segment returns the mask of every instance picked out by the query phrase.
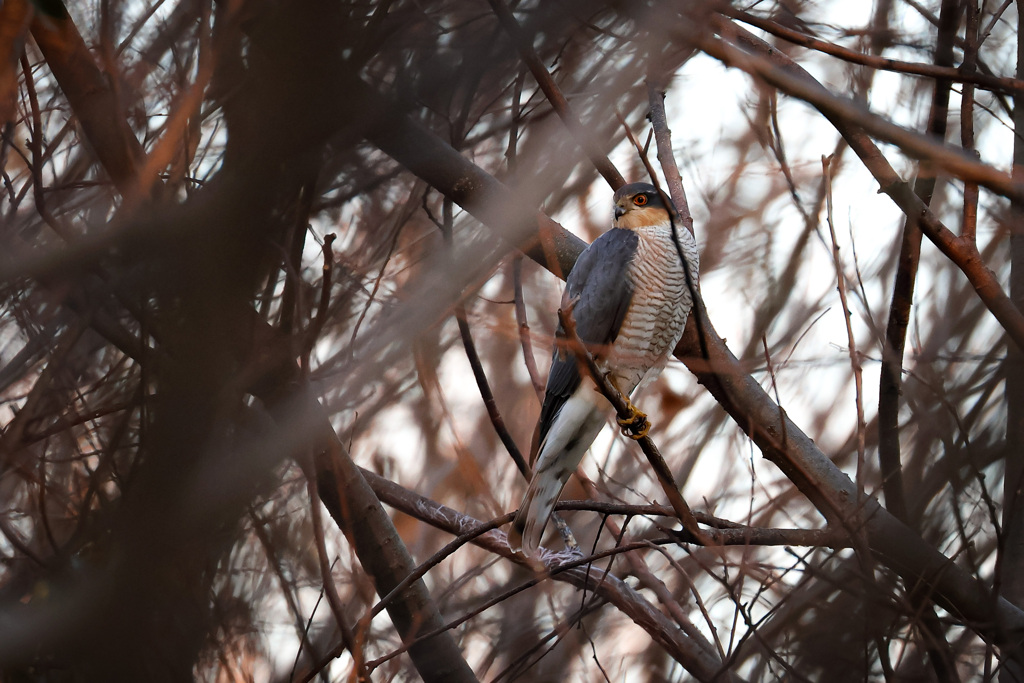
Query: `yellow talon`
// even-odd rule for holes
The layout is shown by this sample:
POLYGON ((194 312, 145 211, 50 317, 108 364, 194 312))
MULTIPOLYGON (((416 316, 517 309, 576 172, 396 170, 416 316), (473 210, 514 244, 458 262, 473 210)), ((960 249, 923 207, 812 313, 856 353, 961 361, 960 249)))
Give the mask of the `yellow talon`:
POLYGON ((642 425, 636 433, 631 433, 627 435, 634 440, 639 440, 647 436, 651 426, 650 422, 644 417, 642 425))
POLYGON ((623 435, 635 440, 641 439, 647 435, 651 426, 646 414, 639 410, 627 399, 627 408, 630 414, 627 418, 617 417, 617 421, 621 428, 623 435))

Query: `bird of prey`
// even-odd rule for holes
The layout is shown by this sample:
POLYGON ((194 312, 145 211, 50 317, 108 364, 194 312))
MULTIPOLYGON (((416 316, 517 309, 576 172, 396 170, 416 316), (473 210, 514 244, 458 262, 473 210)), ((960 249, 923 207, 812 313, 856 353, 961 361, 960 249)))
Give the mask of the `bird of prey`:
MULTIPOLYGON (((627 400, 636 388, 657 376, 681 338, 692 304, 686 269, 696 285, 699 262, 697 247, 688 230, 678 229, 679 251, 675 245, 668 207, 656 187, 642 182, 622 186, 614 195, 614 227, 596 240, 583 252, 570 273, 562 299, 563 311, 571 305, 578 336, 595 358, 598 367, 627 400), (688 261, 685 269, 678 252, 688 261)), ((509 534, 509 547, 529 557, 535 557, 546 525, 561 490, 604 425, 611 407, 565 342, 566 333, 560 323, 538 428, 539 448, 534 473, 509 534)), ((624 426, 647 417, 630 404, 634 417, 619 422, 624 426)))

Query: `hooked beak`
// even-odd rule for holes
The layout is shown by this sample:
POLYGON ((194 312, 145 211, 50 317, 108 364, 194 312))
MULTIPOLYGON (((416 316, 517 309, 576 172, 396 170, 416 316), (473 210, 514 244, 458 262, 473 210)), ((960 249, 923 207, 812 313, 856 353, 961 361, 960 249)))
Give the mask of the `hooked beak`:
POLYGON ((626 213, 626 209, 620 205, 616 204, 614 208, 614 215, 615 219, 619 219, 626 213))

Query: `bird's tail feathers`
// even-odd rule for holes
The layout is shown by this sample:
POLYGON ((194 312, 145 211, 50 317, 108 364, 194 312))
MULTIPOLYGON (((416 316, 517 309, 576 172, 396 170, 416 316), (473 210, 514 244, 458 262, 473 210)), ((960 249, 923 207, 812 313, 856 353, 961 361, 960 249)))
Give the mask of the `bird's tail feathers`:
POLYGON ((540 450, 532 479, 508 536, 510 549, 535 558, 549 517, 564 486, 579 464, 583 456, 604 425, 604 408, 598 401, 601 396, 584 384, 564 404, 556 414, 552 425, 539 445, 540 450))
POLYGON ((568 479, 568 474, 565 478, 547 477, 535 477, 531 483, 513 523, 508 536, 508 544, 513 551, 521 553, 528 557, 536 557, 545 528, 563 487, 568 479))

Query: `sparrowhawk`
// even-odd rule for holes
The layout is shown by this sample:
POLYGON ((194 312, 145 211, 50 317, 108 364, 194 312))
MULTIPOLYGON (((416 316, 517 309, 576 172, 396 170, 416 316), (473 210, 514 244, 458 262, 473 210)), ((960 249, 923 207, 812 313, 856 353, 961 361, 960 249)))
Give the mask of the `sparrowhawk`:
MULTIPOLYGON (((599 368, 627 400, 637 387, 657 377, 681 337, 693 302, 679 251, 685 258, 695 286, 699 263, 696 242, 686 229, 677 229, 680 251, 675 247, 669 211, 657 188, 644 182, 622 186, 614 195, 614 225, 583 252, 570 272, 562 299, 562 308, 571 307, 579 337, 593 355, 599 368)), ((509 534, 509 547, 530 557, 536 556, 546 524, 561 490, 604 425, 611 408, 565 342, 565 331, 560 324, 538 428, 539 450, 533 475, 509 534)), ((633 407, 635 416, 646 417, 633 407)))

